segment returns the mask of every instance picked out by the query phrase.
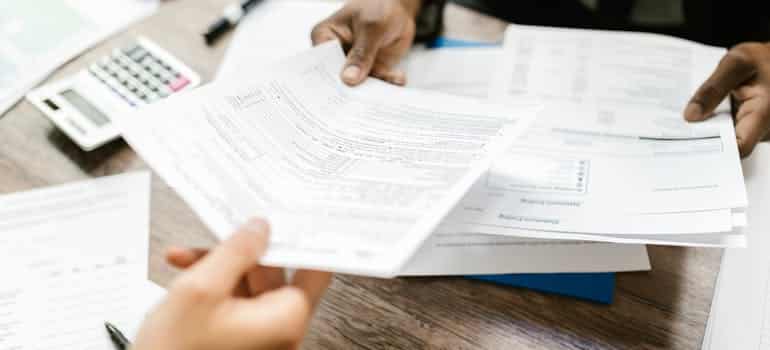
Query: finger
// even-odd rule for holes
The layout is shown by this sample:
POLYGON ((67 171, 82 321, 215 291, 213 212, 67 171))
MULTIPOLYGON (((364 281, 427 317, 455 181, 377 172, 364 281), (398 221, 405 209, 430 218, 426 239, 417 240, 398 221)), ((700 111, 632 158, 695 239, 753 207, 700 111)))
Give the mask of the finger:
POLYGON ((292 284, 303 291, 307 297, 311 307, 314 309, 320 301, 325 291, 331 282, 332 278, 332 274, 328 272, 315 271, 309 270, 298 270, 294 275, 292 282, 292 284))
POLYGON ((185 269, 193 265, 201 259, 208 253, 208 249, 183 248, 177 247, 170 247, 166 253, 166 259, 169 264, 179 269, 185 269))
POLYGON ((737 114, 735 130, 738 146, 741 157, 745 157, 751 154, 756 146, 767 134, 770 127, 770 119, 768 115, 770 111, 767 106, 763 105, 760 100, 749 100, 743 104, 737 114))
POLYGON ((700 121, 709 118, 713 113, 716 108, 732 90, 751 78, 756 73, 756 64, 753 53, 755 49, 751 44, 743 44, 729 51, 722 59, 713 73, 697 90, 690 100, 684 111, 684 116, 687 121, 700 121))
POLYGON ((375 24, 367 24, 360 27, 354 34, 353 44, 348 53, 347 60, 342 73, 342 79, 346 84, 353 85, 359 85, 370 73, 383 40, 385 30, 381 25, 375 24))
POLYGON ((231 326, 227 327, 238 335, 239 339, 255 348, 294 348, 299 344, 305 333, 312 314, 312 308, 307 295, 299 288, 291 286, 285 286, 279 289, 267 292, 254 299, 244 299, 236 301, 228 318, 231 326), (252 346, 256 343, 260 346, 252 346), (266 338, 265 334, 271 335, 266 338))
POLYGON ((265 252, 268 242, 269 228, 267 223, 262 220, 256 219, 250 221, 239 229, 234 235, 213 250, 202 260, 190 269, 188 275, 183 277, 190 279, 195 286, 208 285, 210 292, 219 295, 230 295, 247 272, 257 264, 258 258, 265 252))
POLYGON ((262 266, 257 266, 248 273, 246 277, 247 282, 251 296, 256 296, 268 291, 280 288, 286 284, 284 270, 281 268, 262 266))
POLYGON ((326 22, 322 22, 315 26, 311 32, 311 39, 314 46, 326 42, 334 40, 339 40, 344 41, 344 38, 337 34, 330 23, 326 22))
POLYGON ((396 68, 387 68, 376 66, 371 72, 371 76, 372 76, 398 86, 405 86, 407 82, 406 73, 400 69, 396 68))
POLYGON ((397 68, 398 64, 408 51, 412 44, 414 36, 414 22, 408 22, 404 30, 405 32, 392 43, 383 48, 381 48, 377 56, 371 75, 396 85, 402 86, 406 84, 407 80, 406 74, 401 70, 397 68))

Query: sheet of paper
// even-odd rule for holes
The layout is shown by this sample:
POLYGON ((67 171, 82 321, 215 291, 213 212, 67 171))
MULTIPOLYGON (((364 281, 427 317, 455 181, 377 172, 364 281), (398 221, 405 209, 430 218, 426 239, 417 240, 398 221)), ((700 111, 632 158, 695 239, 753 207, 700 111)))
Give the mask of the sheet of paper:
POLYGON ((688 123, 680 116, 689 97, 714 68, 725 51, 679 39, 652 34, 562 29, 522 26, 510 26, 506 34, 504 64, 492 87, 493 98, 504 100, 539 98, 552 107, 540 114, 536 125, 517 146, 528 152, 591 156, 591 167, 585 175, 583 186, 568 186, 574 192, 586 192, 587 180, 594 179, 591 193, 606 194, 608 190, 599 186, 609 187, 615 195, 633 195, 634 200, 624 207, 636 212, 662 212, 741 208, 747 206, 730 115, 725 113, 704 123, 688 123), (611 161, 615 171, 627 171, 614 177, 623 179, 624 183, 608 182, 602 168, 611 161), (677 171, 662 171, 673 168, 677 171))
POLYGON ((463 47, 461 48, 431 49, 413 49, 406 57, 401 65, 406 74, 408 87, 437 91, 463 96, 482 98, 487 98, 493 76, 498 65, 498 60, 502 59, 503 50, 498 47, 463 47))
POLYGON ((104 327, 105 320, 114 324, 129 337, 133 339, 146 315, 165 292, 138 273, 137 263, 129 258, 103 257, 91 257, 79 259, 70 256, 32 261, 30 265, 18 267, 12 272, 24 276, 13 278, 14 285, 0 287, 0 321, 6 327, 0 337, 0 348, 25 350, 30 349, 111 349, 113 346, 104 327))
MULTIPOLYGON (((669 90, 681 90, 676 96, 690 94, 715 65, 723 50, 658 35, 513 26, 507 31, 501 74, 495 74, 489 93, 498 101, 537 100, 545 103, 534 124, 479 182, 449 217, 467 230, 477 231, 481 226, 495 227, 495 234, 526 235, 540 238, 553 232, 553 238, 590 239, 617 242, 649 239, 658 243, 668 238, 677 239, 673 244, 688 244, 684 234, 741 234, 733 230, 743 222, 734 218, 743 212, 747 202, 730 116, 722 115, 705 123, 687 124, 680 115, 687 98, 675 101, 669 90), (653 85, 668 92, 660 95, 653 85)), ((692 236, 692 244, 741 245, 742 239, 721 239, 712 235, 708 237, 692 236)))
POLYGON ((217 80, 230 79, 238 81, 244 76, 260 73, 265 65, 276 63, 282 59, 296 54, 312 47, 311 32, 315 25, 341 8, 343 1, 279 0, 266 0, 257 7, 239 24, 217 75, 217 80))
POLYGON ((743 162, 749 198, 751 205, 748 209, 748 224, 745 230, 750 244, 744 249, 726 249, 723 255, 721 267, 715 288, 707 330, 702 349, 770 349, 770 216, 768 216, 770 193, 770 145, 763 143, 757 147, 752 155, 743 162))
MULTIPOLYGON (((436 230, 402 271, 401 275, 457 275, 480 274, 629 271, 650 269, 650 265, 646 249, 644 245, 616 244, 567 240, 543 239, 524 237, 489 235, 485 227, 475 226, 466 231, 464 226, 444 224, 436 230)), ((482 48, 453 48, 428 50, 414 49, 405 57, 402 67, 407 75, 408 86, 466 96, 483 98, 487 94, 497 60, 502 56, 502 48, 486 47, 482 48)))
MULTIPOLYGON (((619 245, 600 243, 578 244, 552 240, 542 240, 536 245, 531 238, 499 237, 469 233, 454 233, 431 236, 400 274, 405 275, 458 275, 474 273, 555 272, 562 272, 567 265, 575 272, 646 270, 650 267, 645 246, 619 245), (563 257, 536 263, 531 256, 551 257, 558 256, 563 257), (456 256, 464 256, 461 266, 457 266, 456 256), (572 257, 568 264, 562 264, 567 257, 572 257)), ((232 40, 224 61, 219 71, 218 79, 223 80, 229 77, 242 77, 244 67, 259 67, 310 47, 309 33, 313 25, 338 9, 339 4, 301 1, 269 1, 240 25, 232 40)), ((409 87, 419 88, 472 97, 486 96, 495 61, 502 55, 502 48, 461 48, 463 49, 429 50, 413 49, 402 64, 407 74, 409 87)))
POLYGON ((0 1, 0 115, 12 106, 28 91, 59 66, 100 41, 132 23, 153 13, 159 4, 157 0, 27 0, 23 1, 0 1))
POLYGON ((104 329, 103 321, 111 321, 124 327, 128 335, 134 332, 151 303, 157 299, 147 280, 149 237, 149 207, 150 177, 148 172, 139 172, 7 195, 0 197, 0 253, 3 257, 3 265, 0 269, 5 281, 0 288, 0 349, 108 349, 111 345, 104 329))
POLYGON ((490 160, 526 127, 534 113, 452 96, 400 88, 371 78, 359 88, 349 88, 338 77, 345 58, 338 42, 329 42, 268 68, 253 82, 239 84, 212 84, 148 107, 136 113, 118 118, 124 138, 191 206, 218 237, 226 237, 248 218, 259 215, 269 218, 272 226, 271 247, 261 262, 272 265, 312 268, 379 276, 393 276, 479 176, 488 168, 490 160))
POLYGON ((446 228, 441 227, 431 236, 400 274, 406 276, 496 274, 523 273, 559 273, 612 272, 650 270, 650 264, 645 246, 629 244, 614 244, 595 242, 498 236, 460 231, 451 226, 446 228))

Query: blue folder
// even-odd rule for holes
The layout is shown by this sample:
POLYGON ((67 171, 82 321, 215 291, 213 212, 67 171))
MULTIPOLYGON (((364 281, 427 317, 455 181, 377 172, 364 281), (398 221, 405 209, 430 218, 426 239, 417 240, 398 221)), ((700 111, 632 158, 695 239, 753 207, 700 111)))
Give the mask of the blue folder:
MULTIPOLYGON (((614 295, 615 273, 553 273, 551 274, 524 274, 490 275, 467 276, 467 278, 485 281, 503 285, 526 288, 543 292, 569 296, 607 304, 611 303, 614 295)), ((497 44, 467 41, 443 37, 440 37, 426 45, 428 48, 493 46, 497 44)))
POLYGON ((524 274, 490 275, 467 276, 467 278, 485 281, 503 285, 526 288, 543 292, 564 295, 606 304, 612 303, 614 294, 615 280, 615 273, 552 273, 550 274, 524 274))

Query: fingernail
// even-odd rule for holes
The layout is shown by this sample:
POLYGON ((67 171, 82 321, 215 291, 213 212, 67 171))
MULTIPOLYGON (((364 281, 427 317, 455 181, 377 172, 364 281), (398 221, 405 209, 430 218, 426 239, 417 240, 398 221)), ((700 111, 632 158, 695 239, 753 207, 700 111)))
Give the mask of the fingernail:
POLYGON ((406 83, 406 76, 404 72, 400 71, 396 71, 395 73, 394 71, 392 78, 392 82, 397 85, 405 85, 406 83))
POLYGON ((249 232, 256 233, 266 233, 269 229, 269 225, 264 219, 255 218, 250 220, 244 225, 242 229, 249 232))
POLYGON ((702 117, 703 112, 702 108, 699 104, 695 103, 689 103, 685 109, 684 116, 686 120, 691 121, 698 121, 703 119, 703 115, 702 117))
POLYGON ((357 66, 356 65, 352 65, 345 68, 342 74, 342 78, 347 82, 355 82, 358 80, 361 73, 361 69, 357 66))

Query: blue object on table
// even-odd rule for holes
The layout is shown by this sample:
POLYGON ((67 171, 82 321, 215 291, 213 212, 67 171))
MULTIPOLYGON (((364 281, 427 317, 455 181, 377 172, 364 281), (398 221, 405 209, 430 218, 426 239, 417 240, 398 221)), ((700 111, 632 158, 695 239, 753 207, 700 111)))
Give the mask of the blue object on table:
POLYGON ((426 47, 431 48, 454 47, 476 47, 495 46, 499 45, 495 43, 488 43, 471 41, 456 39, 449 38, 441 36, 430 42, 426 43, 426 47))
POLYGON ((498 284, 526 288, 543 292, 569 296, 606 304, 612 303, 615 285, 615 273, 552 273, 550 274, 520 274, 498 275, 487 275, 467 276, 467 278, 486 281, 498 284))
MULTIPOLYGON (((526 288, 543 292, 558 294, 609 304, 613 301, 615 282, 615 273, 553 273, 551 274, 524 274, 490 275, 467 276, 467 278, 486 281, 504 285, 526 288)), ((426 44, 427 48, 496 46, 498 44, 476 42, 443 37, 439 37, 432 42, 426 44)))

